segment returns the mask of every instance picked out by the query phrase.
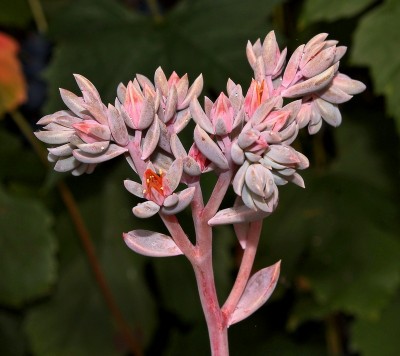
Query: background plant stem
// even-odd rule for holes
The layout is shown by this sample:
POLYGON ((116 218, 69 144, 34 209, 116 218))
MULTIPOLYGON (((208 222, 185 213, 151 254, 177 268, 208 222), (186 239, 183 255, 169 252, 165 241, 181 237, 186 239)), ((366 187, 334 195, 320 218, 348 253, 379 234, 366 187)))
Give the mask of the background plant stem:
MULTIPOLYGON (((102 270, 100 263, 97 257, 94 245, 90 234, 83 219, 75 199, 72 193, 68 187, 64 182, 58 182, 57 188, 65 205, 78 234, 81 243, 98 287, 115 322, 118 328, 122 334, 129 349, 132 354, 138 356, 144 355, 130 328, 116 302, 102 270)), ((37 155, 44 166, 49 167, 45 150, 41 145, 33 134, 32 129, 22 114, 16 110, 10 113, 12 118, 24 136, 31 145, 37 155)))
POLYGON ((40 2, 40 0, 28 0, 29 5, 35 22, 38 30, 41 34, 47 32, 48 26, 46 18, 44 14, 43 8, 40 2))

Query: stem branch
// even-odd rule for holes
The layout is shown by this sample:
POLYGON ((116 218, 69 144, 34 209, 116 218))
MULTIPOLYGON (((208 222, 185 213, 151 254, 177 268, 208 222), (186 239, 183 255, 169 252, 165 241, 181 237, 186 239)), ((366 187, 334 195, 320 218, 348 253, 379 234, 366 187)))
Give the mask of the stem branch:
POLYGON ((182 252, 192 263, 196 258, 196 249, 192 244, 183 230, 177 219, 175 215, 167 215, 160 212, 159 214, 174 241, 178 247, 182 252))
POLYGON ((222 308, 222 312, 227 321, 235 309, 244 291, 250 276, 252 269, 257 249, 261 231, 262 225, 262 220, 256 220, 258 221, 251 222, 247 236, 247 241, 238 274, 231 292, 222 308))

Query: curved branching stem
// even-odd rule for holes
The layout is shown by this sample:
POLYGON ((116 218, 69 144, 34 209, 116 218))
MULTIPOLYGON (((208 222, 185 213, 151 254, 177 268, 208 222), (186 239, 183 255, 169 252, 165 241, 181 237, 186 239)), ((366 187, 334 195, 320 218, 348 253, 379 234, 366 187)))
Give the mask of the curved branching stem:
POLYGON ((219 208, 221 203, 225 196, 231 182, 232 177, 232 173, 231 169, 221 173, 219 176, 210 198, 205 207, 203 213, 203 218, 207 221, 213 217, 217 212, 219 208))
POLYGON ((258 221, 251 222, 250 225, 247 236, 246 247, 244 251, 238 274, 231 292, 222 308, 222 311, 227 321, 235 309, 244 291, 251 274, 252 269, 258 245, 260 237, 262 226, 262 220, 256 220, 258 221))
POLYGON ((183 230, 178 220, 175 215, 167 215, 160 212, 159 214, 174 241, 178 247, 182 252, 192 263, 195 259, 196 255, 196 250, 183 230))

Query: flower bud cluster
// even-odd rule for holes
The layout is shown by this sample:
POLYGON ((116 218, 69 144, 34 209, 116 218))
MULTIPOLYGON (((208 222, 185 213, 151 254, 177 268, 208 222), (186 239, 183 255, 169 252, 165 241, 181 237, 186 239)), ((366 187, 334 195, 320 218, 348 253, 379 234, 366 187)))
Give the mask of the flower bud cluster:
POLYGON ((53 146, 49 150, 49 160, 55 163, 56 171, 71 171, 75 175, 92 172, 97 164, 123 154, 142 181, 125 180, 125 187, 131 193, 146 200, 132 209, 135 216, 143 218, 159 213, 173 216, 191 204, 196 188, 190 187, 174 193, 180 183, 186 184, 205 172, 213 171, 218 175, 224 172, 230 172, 232 186, 238 197, 233 207, 220 211, 209 221, 210 225, 243 222, 263 218, 276 208, 278 201, 278 186, 291 182, 304 188, 304 181, 296 171, 309 167, 307 158, 290 146, 297 136, 300 129, 308 126, 309 134, 314 134, 320 130, 323 121, 337 127, 342 121, 338 105, 351 99, 352 95, 362 92, 366 88, 363 84, 339 72, 339 62, 347 49, 333 40, 326 40, 327 34, 318 35, 296 49, 286 64, 287 49, 280 50, 273 31, 266 36, 262 44, 259 39, 253 44, 247 43, 246 54, 255 76, 244 96, 241 86, 228 79, 226 93, 220 93, 215 101, 205 96, 203 107, 198 99, 203 87, 203 79, 201 75, 190 85, 186 74, 180 77, 174 71, 168 79, 161 68, 156 69, 153 81, 139 74, 126 85, 119 84, 114 105, 104 105, 95 87, 85 77, 74 75, 82 93, 81 97, 61 88, 61 96, 68 109, 44 117, 37 123, 45 127, 35 135, 42 141, 53 146), (194 142, 188 153, 178 136, 192 117, 196 125, 193 135, 194 142))
POLYGON ((236 173, 232 181, 233 189, 240 198, 233 207, 220 211, 209 223, 213 225, 249 221, 265 216, 274 211, 278 201, 278 186, 291 182, 304 188, 304 181, 297 171, 307 168, 309 163, 307 158, 289 145, 297 138, 298 130, 308 125, 309 134, 315 134, 321 127, 323 120, 333 126, 338 126, 342 119, 337 105, 349 100, 353 95, 365 90, 365 85, 338 72, 339 61, 346 52, 346 47, 340 46, 333 40, 326 40, 327 34, 317 35, 306 44, 299 46, 285 65, 287 50, 280 50, 273 32, 269 32, 262 44, 258 39, 254 44, 248 43, 246 51, 249 62, 254 72, 254 77, 244 99, 240 90, 229 81, 228 91, 235 87, 235 105, 230 105, 235 108, 235 112, 245 116, 233 121, 229 103, 224 104, 219 116, 226 122, 225 127, 231 127, 231 122, 236 122, 240 130, 217 131, 213 112, 207 110, 207 99, 204 114, 196 102, 193 106, 193 117, 202 130, 196 128, 200 135, 195 135, 195 141, 200 151, 219 169, 226 169, 233 166, 236 173), (295 99, 284 105, 290 99, 295 99))
POLYGON ((187 74, 180 78, 175 72, 167 79, 162 69, 158 68, 155 73, 154 84, 146 77, 138 74, 127 86, 122 84, 118 85, 116 103, 107 107, 103 104, 97 91, 91 82, 79 75, 74 75, 82 92, 82 98, 64 89, 60 90, 62 99, 69 109, 43 117, 37 124, 44 126, 42 130, 35 133, 39 139, 50 145, 48 159, 55 164, 55 171, 72 171, 73 176, 92 172, 98 163, 111 159, 121 154, 125 155, 132 168, 139 175, 142 184, 127 179, 124 184, 129 192, 148 201, 138 204, 132 211, 138 217, 149 217, 160 211, 165 214, 175 214, 185 208, 193 198, 194 188, 188 188, 178 193, 174 192, 180 182, 183 171, 183 161, 188 166, 189 157, 175 159, 171 147, 171 136, 175 136, 188 124, 190 117, 189 105, 191 101, 201 93, 203 82, 201 74, 190 87, 187 74))
POLYGON ((43 131, 39 131, 34 134, 42 141, 53 146, 49 148, 48 160, 55 163, 54 169, 59 172, 72 171, 73 176, 92 172, 98 163, 109 160, 128 151, 127 146, 129 139, 128 131, 118 110, 112 105, 105 106, 102 102, 98 92, 91 82, 82 76, 75 74, 75 78, 83 96, 79 97, 64 89, 60 89, 61 96, 68 109, 46 116, 39 120, 38 125, 43 125, 43 131))
POLYGON ((305 44, 299 46, 289 59, 285 69, 283 65, 287 53, 286 49, 280 52, 273 30, 266 37, 262 45, 259 39, 253 46, 249 41, 247 48, 247 56, 250 64, 254 71, 254 76, 258 83, 264 82, 269 91, 269 96, 280 95, 284 98, 301 98, 302 106, 297 120, 300 128, 307 126, 310 134, 315 134, 320 130, 323 121, 334 127, 339 126, 342 120, 338 105, 351 99, 353 95, 360 93, 365 90, 365 85, 342 74, 338 70, 340 60, 346 52, 346 46, 338 46, 337 40, 326 40, 328 34, 322 33, 315 36, 305 44))

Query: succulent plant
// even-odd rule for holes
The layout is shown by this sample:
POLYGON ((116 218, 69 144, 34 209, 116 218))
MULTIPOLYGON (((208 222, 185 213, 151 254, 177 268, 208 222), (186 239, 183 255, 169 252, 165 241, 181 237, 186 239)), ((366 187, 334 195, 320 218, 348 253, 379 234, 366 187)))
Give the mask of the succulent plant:
POLYGON ((203 79, 201 75, 189 86, 188 76, 173 72, 168 79, 160 67, 155 71, 154 82, 139 74, 126 85, 119 84, 114 105, 104 105, 94 85, 83 76, 74 75, 83 96, 61 89, 61 96, 68 109, 44 117, 37 123, 45 127, 35 135, 41 140, 50 145, 48 159, 55 164, 55 171, 71 171, 74 176, 92 172, 97 164, 123 154, 140 182, 126 178, 124 184, 127 191, 144 200, 131 210, 137 218, 149 218, 158 213, 172 236, 150 231, 133 230, 123 235, 128 247, 141 254, 158 257, 185 255, 193 266, 209 331, 213 355, 228 355, 227 328, 250 315, 264 303, 274 290, 279 273, 280 263, 260 270, 249 278, 263 219, 275 211, 279 201, 279 187, 290 182, 304 188, 304 182, 298 171, 309 167, 309 160, 291 146, 301 129, 307 126, 309 134, 317 134, 324 121, 332 126, 340 126, 342 119, 338 106, 365 89, 365 85, 339 72, 339 62, 347 49, 333 40, 327 40, 327 33, 319 34, 297 48, 286 63, 287 49, 280 50, 273 30, 262 41, 258 39, 254 44, 247 42, 246 54, 254 74, 244 97, 242 87, 228 79, 226 93, 221 93, 214 101, 205 96, 203 107, 198 99, 203 87, 203 79), (225 304, 220 308, 216 295, 212 267, 212 237, 213 225, 232 224, 244 253, 239 275, 225 304), (177 215, 190 206, 197 240, 190 240, 179 223, 177 215), (203 201, 200 176, 208 172, 219 177, 208 202, 203 201), (191 118, 195 121, 192 145, 188 151, 180 140, 179 135, 191 118), (237 197, 229 208, 219 209, 223 199, 231 186, 237 197), (176 192, 180 184, 187 187, 176 192))

